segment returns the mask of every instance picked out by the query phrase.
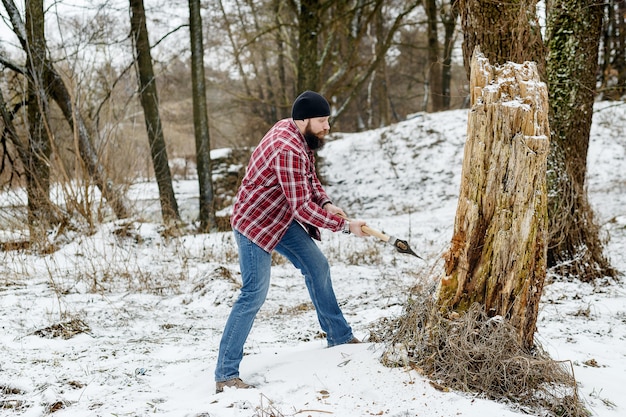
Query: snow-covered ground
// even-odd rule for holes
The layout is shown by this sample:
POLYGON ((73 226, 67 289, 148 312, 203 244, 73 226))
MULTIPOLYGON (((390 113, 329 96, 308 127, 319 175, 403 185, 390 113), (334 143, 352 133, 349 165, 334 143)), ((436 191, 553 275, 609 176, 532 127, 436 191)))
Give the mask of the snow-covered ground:
MULTIPOLYGON (((163 239, 157 222, 103 223, 92 236, 73 236, 54 253, 41 258, 20 251, 0 252, 0 416, 44 416, 52 409, 55 416, 170 416, 175 417, 330 416, 352 417, 365 416, 523 416, 522 410, 465 393, 438 391, 414 370, 384 367, 379 361, 384 345, 371 343, 326 348, 301 276, 295 268, 276 257, 270 292, 249 338, 241 371, 243 379, 258 386, 254 389, 214 393, 213 374, 219 339, 240 283, 236 249, 230 232, 163 239), (67 335, 74 329, 77 334, 70 338, 48 337, 56 331, 67 335), (54 325, 70 322, 64 330, 54 325)), ((400 316, 409 288, 420 283, 432 289, 450 238, 455 214, 466 128, 467 110, 422 115, 388 128, 356 134, 336 134, 321 153, 329 194, 350 216, 367 220, 370 226, 406 240, 426 261, 398 253, 373 238, 364 239, 325 232, 321 245, 331 262, 335 292, 357 336, 365 339, 378 319, 400 316)), ((571 361, 581 396, 594 416, 623 416, 626 412, 626 291, 623 283, 600 286, 570 282, 555 282, 545 286, 536 338, 554 359, 571 361)), ((589 154, 589 195, 605 234, 611 238, 605 250, 616 269, 626 273, 626 103, 603 103, 596 107, 589 154)), ((179 181, 175 184, 181 212, 193 212, 197 204, 197 184, 193 181, 179 181)), ((133 189, 139 206, 156 187, 139 184, 133 189)))

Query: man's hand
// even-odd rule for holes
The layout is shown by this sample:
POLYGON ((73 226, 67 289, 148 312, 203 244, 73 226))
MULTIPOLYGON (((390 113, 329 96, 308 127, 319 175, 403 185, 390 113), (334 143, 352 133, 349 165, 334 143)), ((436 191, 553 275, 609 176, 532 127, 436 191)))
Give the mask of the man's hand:
POLYGON ((339 215, 340 217, 347 218, 347 216, 344 211, 340 208, 336 206, 331 203, 327 203, 323 206, 323 210, 324 209, 332 214, 339 215))
POLYGON ((369 236, 369 235, 363 232, 362 227, 366 225, 366 222, 362 220, 357 219, 355 220, 350 220, 349 222, 350 232, 356 236, 362 237, 369 236))
MULTIPOLYGON (((355 236, 364 237, 369 236, 363 232, 362 227, 366 225, 366 222, 362 220, 349 220, 350 233, 354 234, 355 236)), ((336 206, 331 203, 326 203, 323 207, 326 211, 339 216, 347 220, 348 220, 348 217, 342 209, 336 206)))

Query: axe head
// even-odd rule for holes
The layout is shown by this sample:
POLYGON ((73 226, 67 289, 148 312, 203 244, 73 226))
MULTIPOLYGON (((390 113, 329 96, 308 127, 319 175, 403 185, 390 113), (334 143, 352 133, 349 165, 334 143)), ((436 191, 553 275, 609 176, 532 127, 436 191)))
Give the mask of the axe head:
POLYGON ((423 260, 423 258, 422 258, 412 250, 407 241, 398 239, 392 236, 391 236, 388 242, 390 244, 395 247, 397 251, 401 253, 410 254, 419 258, 423 260))

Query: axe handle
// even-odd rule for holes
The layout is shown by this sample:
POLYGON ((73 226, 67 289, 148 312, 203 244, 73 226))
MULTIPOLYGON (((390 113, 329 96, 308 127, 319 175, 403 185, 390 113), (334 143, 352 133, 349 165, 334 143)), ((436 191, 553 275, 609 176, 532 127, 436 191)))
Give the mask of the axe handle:
MULTIPOLYGON (((361 227, 362 231, 368 235, 376 237, 385 242, 388 242, 390 238, 391 237, 377 230, 373 229, 366 225, 361 227)), ((343 218, 348 221, 352 221, 349 218, 340 214, 336 214, 339 216, 343 218)))
POLYGON ((366 226, 362 226, 362 231, 369 235, 376 237, 385 242, 388 242, 390 238, 391 237, 377 230, 371 228, 365 225, 366 226))

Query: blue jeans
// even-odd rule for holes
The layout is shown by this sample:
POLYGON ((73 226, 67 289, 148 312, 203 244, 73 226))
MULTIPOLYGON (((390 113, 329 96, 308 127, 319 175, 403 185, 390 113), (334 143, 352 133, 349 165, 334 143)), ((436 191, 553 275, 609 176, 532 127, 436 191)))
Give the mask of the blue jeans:
MULTIPOLYGON (((243 357, 243 348, 257 313, 265 301, 270 283, 271 254, 267 252, 235 230, 234 234, 239 250, 239 258, 243 284, 239 297, 233 306, 221 339, 215 374, 216 382, 225 381, 239 376, 239 365, 243 357)), ((302 272, 311 299, 316 309, 317 317, 322 329, 326 334, 329 347, 346 343, 353 338, 352 330, 346 321, 336 299, 332 285, 328 261, 315 243, 304 229, 294 220, 276 248, 277 252, 284 256, 297 268, 302 272)))

